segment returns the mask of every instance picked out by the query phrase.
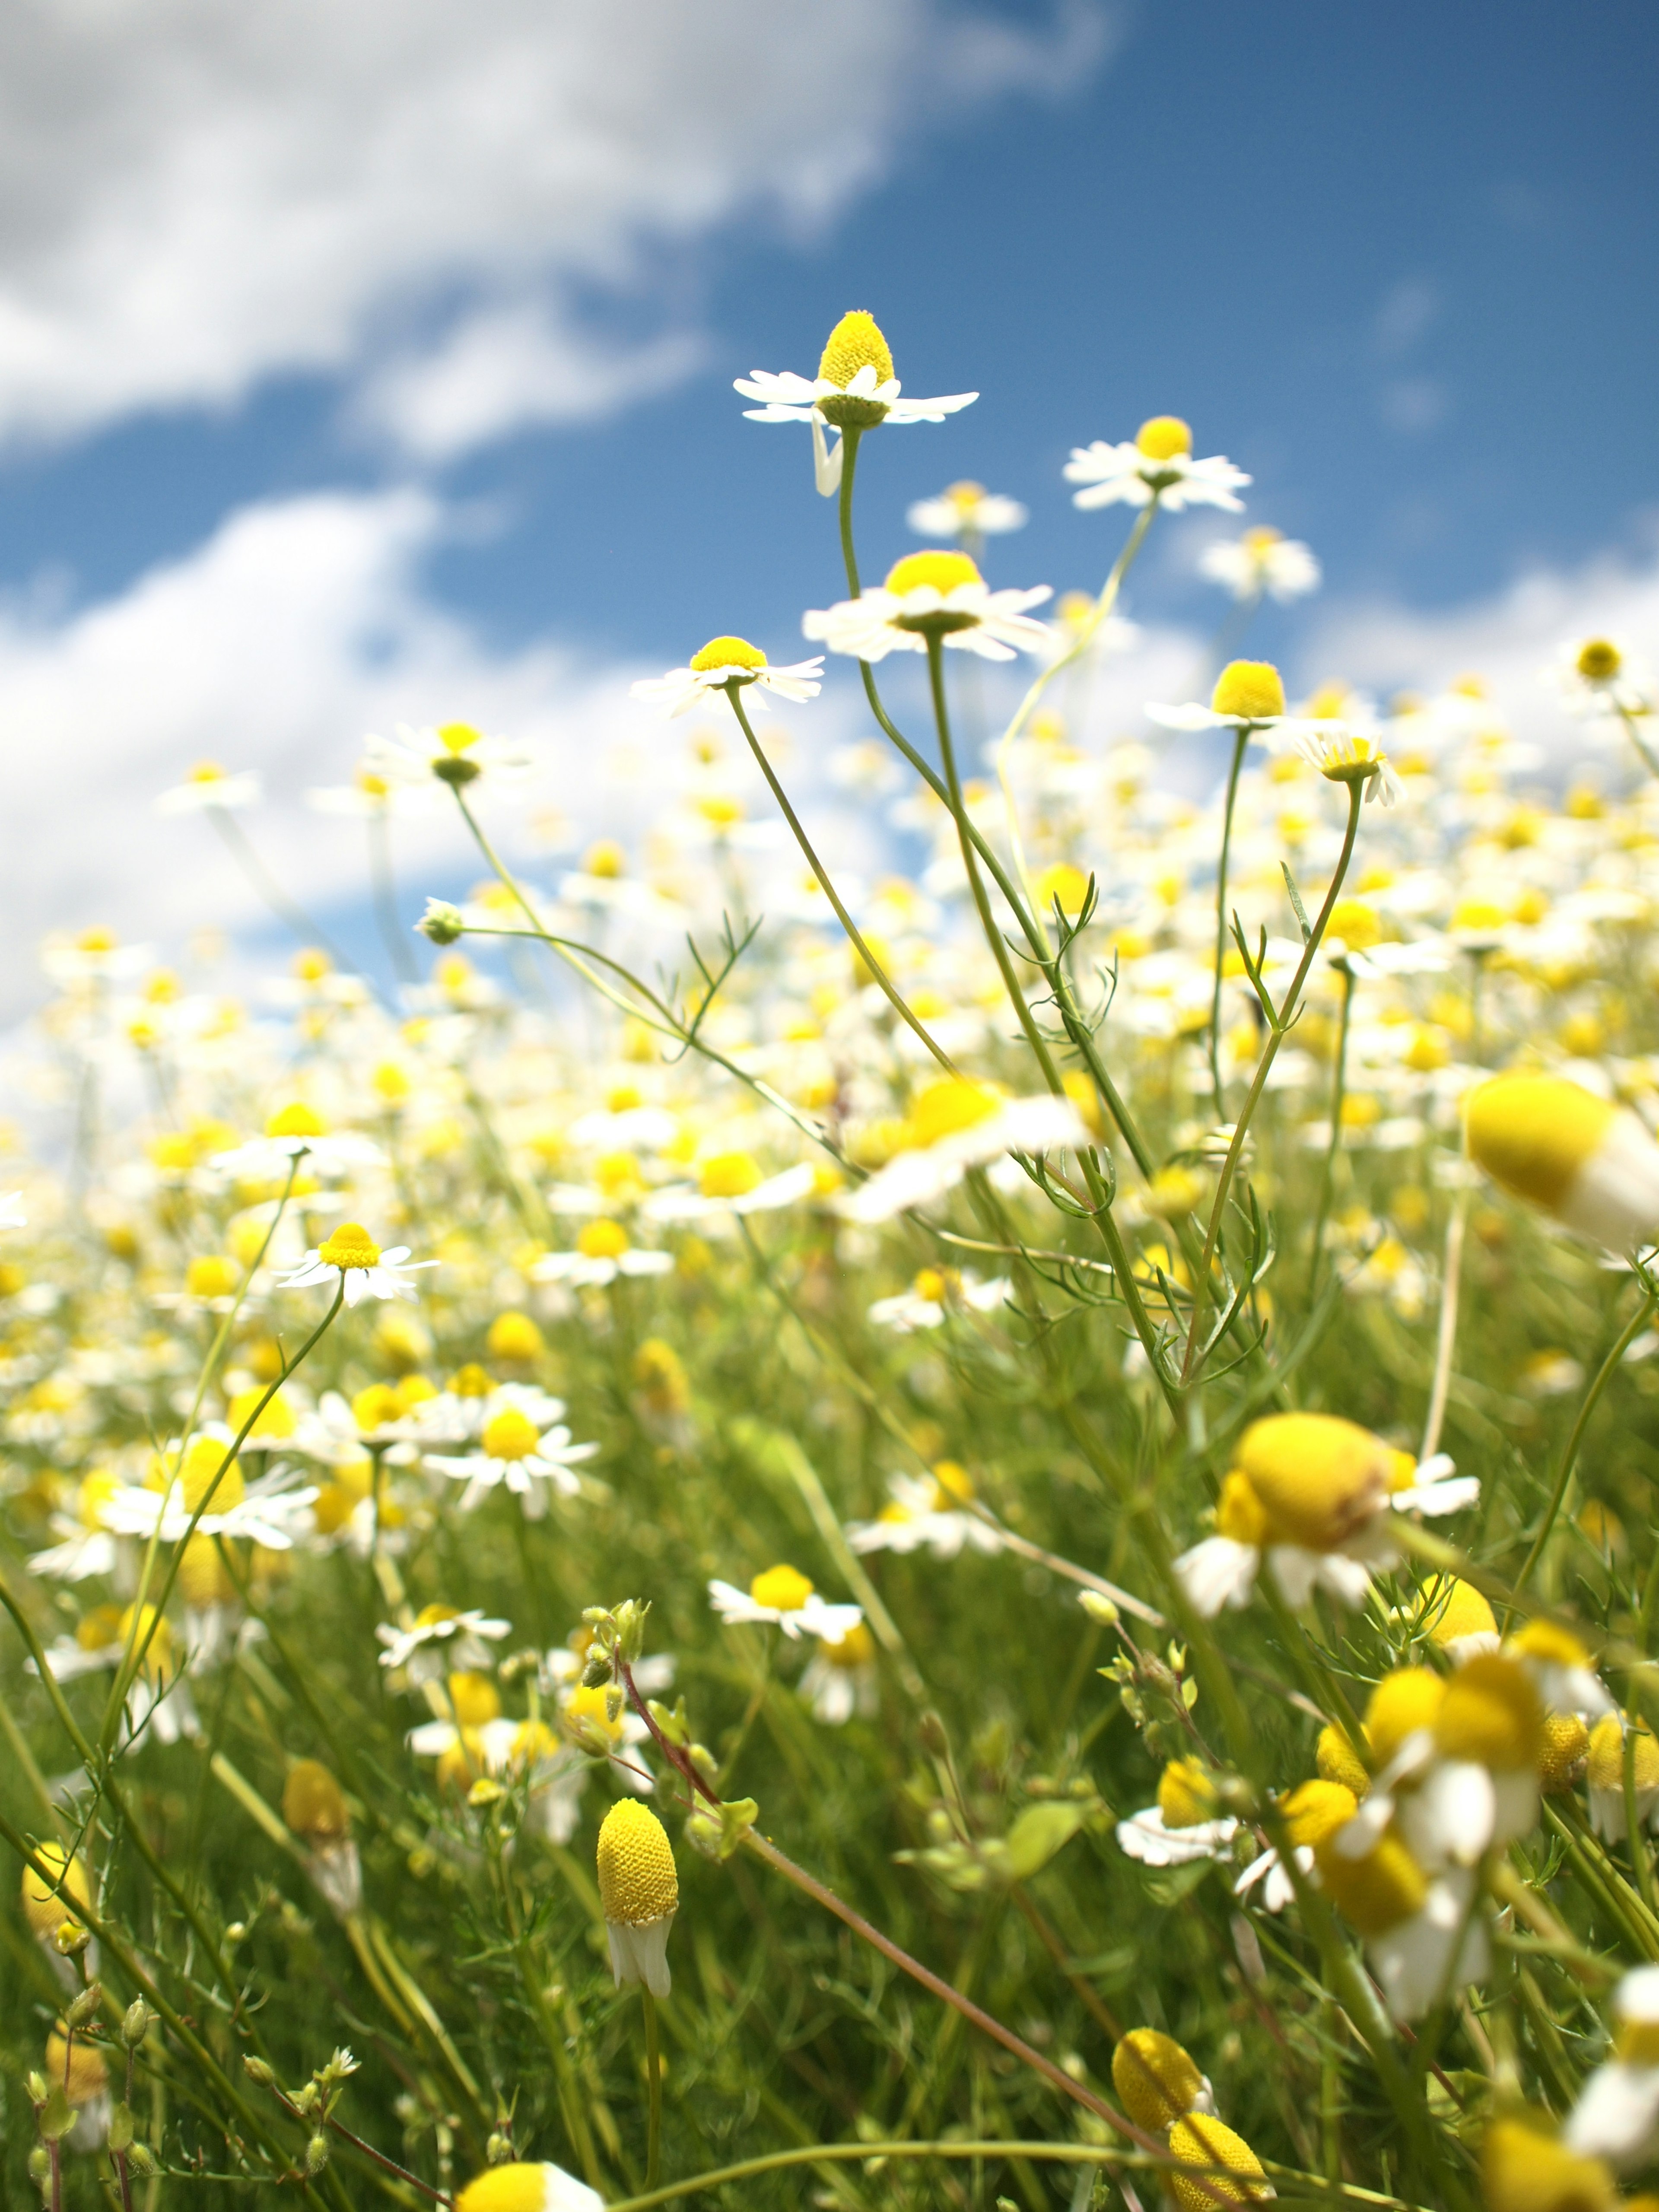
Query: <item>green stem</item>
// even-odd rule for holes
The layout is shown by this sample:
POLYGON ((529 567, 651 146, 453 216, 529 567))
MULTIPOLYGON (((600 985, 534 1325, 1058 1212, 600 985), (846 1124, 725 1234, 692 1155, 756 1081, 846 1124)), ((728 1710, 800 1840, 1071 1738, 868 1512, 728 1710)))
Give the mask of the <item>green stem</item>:
POLYGON ((1215 956, 1212 1016, 1209 1036, 1209 1057, 1217 1122, 1224 1121, 1224 1086, 1220 1066, 1221 1011, 1224 991, 1224 965, 1228 940, 1226 900, 1231 836, 1237 788, 1246 750, 1254 731, 1249 723, 1237 726, 1224 797, 1223 827, 1217 874, 1215 956))
POLYGON ((1342 983, 1342 997, 1329 1113, 1329 1127, 1310 1249, 1309 1284, 1309 1297, 1310 1303, 1316 1289, 1323 1254, 1323 1237, 1333 1195, 1336 1156, 1340 1144, 1342 1111, 1346 1088, 1346 1058, 1348 1043, 1355 979, 1351 964, 1346 959, 1338 964, 1342 983))
POLYGON ((947 1073, 956 1077, 960 1073, 915 1014, 872 953, 843 903, 830 874, 817 855, 770 762, 759 744, 741 702, 739 683, 734 678, 725 688, 730 704, 757 762, 800 848, 842 927, 871 975, 901 1018, 947 1073))
POLYGON ((642 1982, 640 1986, 645 2029, 647 2066, 648 2082, 648 2123, 646 2187, 647 2192, 658 2187, 660 2177, 662 2099, 658 2021, 655 2003, 652 1993, 642 1982))

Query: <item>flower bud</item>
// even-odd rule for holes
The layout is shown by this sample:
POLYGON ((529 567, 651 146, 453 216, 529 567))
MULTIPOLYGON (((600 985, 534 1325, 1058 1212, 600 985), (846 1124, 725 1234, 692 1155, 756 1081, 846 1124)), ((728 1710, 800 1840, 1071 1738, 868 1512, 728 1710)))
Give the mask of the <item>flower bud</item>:
POLYGON ((130 2050, 135 2050, 142 2044, 155 2016, 143 1998, 137 1998, 128 2008, 123 2019, 120 2033, 123 2045, 130 2050))
POLYGON ((28 2154, 27 2169, 31 2178, 43 2191, 49 2185, 52 2168, 50 2154, 43 2146, 36 2145, 28 2154))
POLYGON ((320 2130, 312 2136, 307 2143, 305 2156, 305 2169, 308 2176, 313 2177, 321 2172, 329 2162, 331 2153, 331 2145, 328 2136, 320 2130))
POLYGON ((444 946, 451 945, 465 933, 465 921, 459 909, 448 902, 429 898, 426 913, 416 927, 436 945, 444 946))
POLYGON ((1115 1627, 1121 1617, 1118 1607, 1103 1595, 1091 1589, 1085 1589, 1079 1593, 1079 1604, 1097 1626, 1105 1628, 1115 1627))
POLYGON ((277 2077, 273 2068, 264 2059, 252 2054, 244 2054, 243 2063, 245 2070, 251 2079, 262 2087, 270 2087, 276 2082, 277 2077))
POLYGON ((77 2030, 83 2028, 95 2017, 102 2002, 102 1985, 95 1980, 88 1983, 67 2008, 65 2016, 70 2027, 77 2030))
POLYGON ((143 2178, 153 2178, 159 2171, 159 2163, 155 2154, 143 2140, 134 2139, 126 2154, 129 2166, 134 2174, 143 2178))

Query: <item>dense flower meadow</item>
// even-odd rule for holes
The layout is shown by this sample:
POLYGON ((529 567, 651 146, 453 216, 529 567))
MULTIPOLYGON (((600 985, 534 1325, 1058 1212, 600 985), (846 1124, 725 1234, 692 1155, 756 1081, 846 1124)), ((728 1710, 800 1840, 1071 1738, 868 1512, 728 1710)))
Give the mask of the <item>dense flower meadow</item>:
MULTIPOLYGON (((1292 701, 1273 665, 1231 658, 1255 609, 1318 584, 1310 549, 1256 526, 1204 556, 1235 609, 1200 698, 1151 702, 1137 737, 1081 742, 1125 576, 1165 511, 1241 508, 1249 478, 1170 416, 1077 449, 1066 472, 1113 563, 1097 595, 988 586, 979 562, 1024 510, 965 482, 912 511, 929 544, 861 583, 854 489, 896 427, 945 442, 975 395, 910 398, 868 314, 835 328, 817 369, 739 380, 755 421, 806 427, 825 516, 825 587, 793 663, 728 634, 638 690, 664 714, 665 819, 543 885, 497 857, 526 763, 512 742, 459 722, 368 742, 354 781, 314 799, 365 823, 395 988, 308 943, 256 1003, 237 1004, 97 930, 52 946, 41 1038, 66 1109, 52 1171, 16 1157, 0 1215, 0 1832, 10 1865, 0 2136, 8 2205, 454 2204, 462 2212, 586 2212, 696 2199, 740 2207, 1202 2207, 1265 2199, 1502 2212, 1607 2212, 1659 2175, 1659 1552, 1650 1502, 1659 1465, 1659 732, 1644 672, 1622 640, 1540 640, 1561 735, 1549 758, 1518 742, 1479 681, 1382 705, 1338 684, 1292 701), (869 721, 835 772, 909 838, 913 876, 837 880, 792 802, 780 708, 801 736, 834 656, 864 685, 869 721), (391 866, 401 816, 438 807, 477 840, 478 889, 400 924, 391 866), (976 662, 1011 665, 1017 711, 988 741, 976 662), (753 872, 769 839, 793 854, 763 911, 753 872), (1208 801, 1182 798, 1181 761, 1219 763, 1208 801)), ((307 939, 243 827, 255 780, 203 763, 159 802, 217 830, 307 939)))

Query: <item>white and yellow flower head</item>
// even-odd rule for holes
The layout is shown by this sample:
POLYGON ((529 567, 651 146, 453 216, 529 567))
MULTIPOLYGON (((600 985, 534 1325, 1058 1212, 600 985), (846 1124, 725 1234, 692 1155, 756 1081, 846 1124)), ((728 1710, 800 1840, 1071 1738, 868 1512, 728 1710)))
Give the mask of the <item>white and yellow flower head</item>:
POLYGON ((864 1619, 860 1606, 827 1602, 817 1592, 810 1578, 791 1565, 779 1564, 754 1577, 746 1593, 723 1581, 714 1579, 708 1584, 711 1601, 725 1625, 777 1626, 791 1641, 807 1634, 828 1644, 838 1644, 864 1619))
POLYGON ((1066 481, 1083 487, 1073 495, 1075 506, 1088 510, 1119 502, 1142 508, 1155 501, 1173 513, 1190 505, 1210 505, 1236 513, 1243 508, 1236 493, 1252 480, 1223 457, 1194 459, 1191 428, 1179 417, 1164 415, 1145 421, 1133 441, 1116 444, 1097 440, 1086 447, 1074 448, 1063 472, 1066 481))
POLYGON ((666 1998, 672 1984, 665 1949, 678 1903, 677 1869, 668 1837, 658 1817, 635 1798, 619 1800, 605 1815, 598 1838, 597 1869, 601 1903, 609 1933, 611 1960, 616 1983, 641 1982, 653 1996, 666 1998))
POLYGON ((1194 2111, 1213 2112, 1212 2085, 1182 2045, 1161 2032, 1144 2027, 1129 2030, 1114 2048, 1111 2072, 1114 2087, 1128 2117, 1146 2133, 1163 2133, 1182 2117, 1194 2111))
POLYGON ((1561 1076, 1516 1072, 1492 1078, 1470 1093, 1464 1112, 1468 1155, 1505 1190, 1531 1203, 1581 1236, 1621 1254, 1659 1237, 1659 1147, 1635 1116, 1561 1076))
POLYGON ((1089 1132, 1071 1098, 1047 1094, 1009 1100, 992 1085, 949 1078, 923 1089, 913 1101, 891 1158, 862 1186, 841 1198, 837 1209, 846 1218, 862 1223, 878 1222, 940 1196, 960 1183, 970 1168, 995 1161, 1008 1152, 1079 1148, 1090 1143, 1089 1132))
POLYGON ((982 484, 965 479, 951 484, 939 496, 914 502, 907 511, 907 525, 920 536, 935 539, 957 539, 970 542, 983 537, 1010 532, 1023 527, 1029 518, 1026 508, 1016 500, 988 493, 982 484))
POLYGON ((1454 1576, 1432 1576, 1424 1586, 1416 1626, 1455 1662, 1483 1650, 1496 1650, 1499 1642, 1495 1615, 1486 1598, 1471 1584, 1454 1576))
POLYGON ((1120 1846, 1129 1857, 1153 1866, 1177 1865, 1225 1856, 1239 1826, 1237 1819, 1224 1813, 1215 1780, 1197 1760, 1179 1758, 1167 1763, 1160 1778, 1155 1804, 1119 1821, 1115 1833, 1120 1846))
POLYGON ((803 634, 834 651, 876 663, 897 649, 925 653, 933 641, 999 662, 1014 659, 1017 650, 1040 651, 1050 644, 1050 629, 1026 611, 1051 597, 1050 586, 992 592, 968 553, 938 549, 908 555, 895 563, 880 587, 865 590, 859 598, 803 617, 803 634))
POLYGON ((1652 1826, 1659 1808, 1659 1742, 1645 1722, 1632 1722, 1628 1717, 1613 1712, 1599 1720, 1589 1731, 1586 1753, 1585 1780, 1590 1822, 1596 1832, 1609 1841, 1623 1841, 1627 1838, 1629 1811, 1626 1786, 1627 1763, 1630 1770, 1635 1816, 1638 1826, 1652 1826))
POLYGON ((1553 2124, 1546 2115, 1526 2112, 1497 2117, 1487 2125, 1481 2152, 1482 2191, 1487 2212, 1613 2212, 1618 2199, 1611 2170, 1601 2160, 1581 2154, 1557 2136, 1553 2124))
POLYGON ((77 1929, 81 1924, 74 1913, 74 1905, 95 1905, 96 1892, 88 1869, 81 1856, 71 1857, 60 1844, 46 1841, 35 1847, 34 1856, 52 1878, 50 1883, 33 1866, 26 1865, 22 1873, 21 1899, 23 1913, 32 1933, 41 1942, 48 1942, 66 1924, 77 1929))
POLYGON ((383 1251, 364 1227, 356 1222, 339 1223, 322 1245, 309 1251, 301 1265, 278 1281, 278 1288, 297 1289, 331 1283, 340 1284, 344 1304, 352 1308, 366 1298, 416 1300, 417 1292, 411 1276, 420 1269, 437 1265, 437 1261, 409 1262, 410 1247, 399 1246, 383 1251))
POLYGON ((1607 2160, 1621 2169, 1649 2163, 1659 2140, 1659 1968, 1650 1965, 1626 1973, 1612 1997, 1613 2051, 1609 2058, 1589 2075, 1563 2131, 1565 2147, 1582 2156, 1607 2160))
POLYGON ((1257 526, 1244 532, 1237 540, 1218 541, 1206 548, 1200 560, 1200 572, 1207 579, 1223 585, 1238 601, 1254 600, 1265 594, 1282 605, 1316 590, 1322 578, 1320 563, 1304 542, 1287 538, 1270 526, 1257 526))
POLYGON ((489 2168, 461 2190, 456 2200, 456 2212, 603 2212, 604 2201, 598 2192, 553 2163, 513 2162, 489 2168))
POLYGON ((823 496, 834 495, 841 485, 846 433, 862 433, 883 425, 942 421, 975 400, 976 392, 927 399, 903 399, 888 342, 870 313, 858 308, 845 313, 831 331, 822 353, 817 379, 754 370, 748 378, 734 380, 734 389, 760 404, 745 411, 746 419, 769 422, 804 422, 812 428, 816 487, 823 496), (831 448, 823 434, 827 424, 842 434, 831 448))
POLYGON ((735 684, 750 694, 754 709, 765 708, 767 691, 799 704, 817 696, 821 688, 822 655, 792 665, 773 666, 762 649, 735 635, 725 635, 711 639, 684 667, 672 670, 660 678, 644 679, 633 684, 631 696, 659 704, 670 720, 687 712, 713 695, 735 684))
POLYGON ((1402 2021, 1418 2017, 1439 2001, 1443 1989, 1481 1978, 1488 1969, 1489 1947, 1485 1921, 1469 1910, 1475 1877, 1468 1869, 1454 1868, 1432 1877, 1392 1827, 1357 1856, 1352 1848, 1353 1828, 1360 1825, 1365 1807, 1348 1829, 1340 1829, 1315 1850, 1319 1881, 1336 1907, 1365 1940, 1371 1966, 1393 2016, 1402 2021))

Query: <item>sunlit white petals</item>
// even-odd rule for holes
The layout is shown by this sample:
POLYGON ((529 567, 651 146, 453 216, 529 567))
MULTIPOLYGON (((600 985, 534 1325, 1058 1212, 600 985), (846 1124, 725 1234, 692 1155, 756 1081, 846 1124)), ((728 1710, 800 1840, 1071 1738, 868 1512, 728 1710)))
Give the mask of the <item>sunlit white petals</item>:
POLYGON ((915 502, 907 509, 907 525, 916 534, 938 541, 968 540, 1018 531, 1028 521, 1028 511, 1018 501, 988 492, 977 483, 964 482, 951 485, 942 495, 915 502))
POLYGON ((798 703, 811 700, 821 691, 822 655, 797 664, 775 666, 769 664, 757 667, 744 662, 721 663, 702 668, 690 666, 672 670, 661 678, 639 680, 631 686, 632 696, 658 706, 672 720, 700 705, 735 681, 744 688, 746 706, 751 712, 767 707, 766 693, 798 703))
POLYGON ((944 589, 927 582, 900 592, 878 587, 824 610, 809 611, 803 618, 803 633, 811 640, 825 643, 830 651, 878 663, 894 651, 927 652, 926 626, 934 617, 961 626, 944 629, 943 645, 999 662, 1014 659, 1018 651, 1043 652, 1050 643, 1051 629, 1026 611, 1052 597, 1051 587, 993 591, 981 580, 969 580, 944 589))
POLYGON ((839 1210, 846 1218, 860 1223, 877 1223, 943 1195, 959 1184, 971 1167, 988 1164, 1012 1152, 1038 1155, 1051 1150, 1079 1149, 1090 1142, 1088 1132, 1069 1099, 1046 1095, 1003 1101, 967 1127, 951 1131, 933 1142, 901 1151, 863 1185, 840 1200, 839 1210))
POLYGON ((1247 532, 1238 539, 1213 543, 1202 552, 1198 567, 1205 577, 1224 586, 1239 601, 1249 600, 1265 595, 1283 605, 1316 591, 1322 580, 1320 563, 1304 542, 1281 537, 1276 531, 1261 529, 1247 532))
POLYGON ((1155 1804, 1117 1822, 1116 1840, 1127 1856, 1153 1867, 1174 1866, 1226 1857, 1240 1824, 1232 1817, 1172 1827, 1166 1826, 1162 1808, 1155 1804))
POLYGON ((262 795, 260 779, 256 773, 230 774, 212 762, 204 762, 182 781, 161 793, 153 803, 155 813, 173 817, 216 808, 233 811, 257 803, 262 795))
POLYGON ((1370 1963, 1392 2016, 1402 2021, 1419 2018, 1440 1999, 1443 1990, 1484 1978, 1490 1970, 1490 1946, 1486 1923, 1480 1913, 1469 1911, 1475 1876, 1469 1869, 1452 1869, 1431 1882, 1421 1909, 1366 1944, 1370 1963))
POLYGON ((1073 495, 1073 503, 1081 509, 1094 509, 1119 502, 1142 508, 1156 499, 1172 513, 1190 506, 1208 505, 1231 511, 1243 510, 1237 492, 1253 480, 1221 456, 1195 460, 1189 453, 1153 458, 1132 440, 1118 445, 1098 440, 1085 447, 1074 448, 1062 472, 1066 482, 1083 487, 1073 495))
POLYGON ((763 1181, 747 1191, 727 1196, 706 1192, 695 1184, 669 1185, 644 1200, 640 1209, 642 1218, 663 1224, 678 1224, 727 1216, 743 1217, 797 1205, 813 1193, 817 1174, 811 1163, 801 1163, 763 1181))
POLYGON ((147 1539, 158 1533, 161 1542, 178 1542, 192 1532, 205 1536, 246 1539, 273 1550, 286 1550, 311 1527, 310 1508, 319 1494, 314 1486, 295 1485, 285 1474, 276 1473, 247 1485, 235 1502, 210 1508, 197 1519, 186 1502, 185 1486, 175 1480, 164 1492, 137 1486, 125 1486, 106 1500, 100 1510, 105 1526, 116 1534, 147 1539))
POLYGON ((459 1611, 433 1606, 407 1628, 380 1622, 375 1628, 375 1637, 383 1647, 380 1663, 387 1669, 408 1667, 414 1659, 438 1647, 447 1647, 437 1658, 438 1672, 447 1665, 464 1669, 477 1669, 490 1663, 479 1638, 499 1641, 511 1632, 511 1624, 507 1620, 490 1617, 479 1609, 459 1611))
POLYGON ((862 1608, 856 1604, 828 1602, 810 1588, 798 1603, 771 1606, 723 1580, 712 1579, 708 1586, 711 1603, 725 1626, 750 1624, 776 1626, 793 1641, 808 1634, 830 1644, 839 1644, 863 1620, 862 1608))
POLYGON ((300 1290, 342 1282, 344 1305, 352 1309, 367 1298, 417 1300, 419 1289, 412 1279, 418 1271, 438 1265, 434 1261, 409 1261, 410 1247, 390 1247, 370 1265, 351 1264, 343 1267, 323 1258, 325 1248, 310 1249, 300 1267, 277 1280, 277 1289, 300 1290))

